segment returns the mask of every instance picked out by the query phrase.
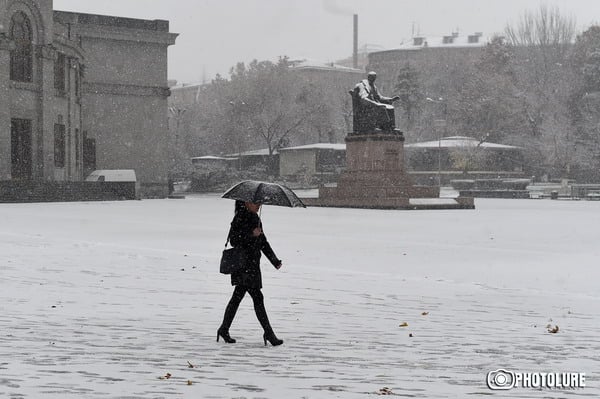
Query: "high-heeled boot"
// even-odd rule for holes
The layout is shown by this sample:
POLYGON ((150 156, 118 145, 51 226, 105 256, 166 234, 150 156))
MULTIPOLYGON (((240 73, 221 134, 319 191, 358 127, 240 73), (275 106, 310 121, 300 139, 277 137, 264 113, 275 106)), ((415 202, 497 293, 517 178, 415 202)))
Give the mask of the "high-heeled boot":
POLYGON ((236 340, 232 338, 230 336, 228 331, 222 328, 219 328, 217 331, 217 342, 219 341, 219 337, 223 338, 223 340, 227 343, 236 343, 236 340))
POLYGON ((270 332, 266 332, 263 334, 263 338, 265 346, 267 346, 267 340, 273 346, 277 346, 283 344, 283 340, 277 338, 273 331, 271 330, 270 332))
POLYGON ((263 296, 261 292, 259 290, 251 292, 254 303, 254 307, 257 318, 264 330, 263 339, 266 347, 268 341, 271 345, 276 346, 283 344, 283 340, 278 339, 273 331, 268 318, 264 304, 263 296))
POLYGON ((239 293, 236 286, 234 293, 225 310, 222 324, 217 331, 217 342, 219 341, 219 337, 222 337, 226 343, 236 343, 236 340, 232 338, 229 334, 229 329, 233 321, 237 311, 240 303, 243 297, 245 292, 243 291, 239 293))

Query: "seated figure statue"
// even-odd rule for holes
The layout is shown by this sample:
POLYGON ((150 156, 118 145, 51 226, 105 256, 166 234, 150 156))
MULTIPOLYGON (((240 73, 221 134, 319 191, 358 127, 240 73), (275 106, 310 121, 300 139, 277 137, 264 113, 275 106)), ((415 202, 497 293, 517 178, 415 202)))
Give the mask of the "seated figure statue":
POLYGON ((394 108, 392 103, 400 98, 399 96, 391 97, 382 96, 375 85, 376 73, 372 71, 368 73, 367 78, 358 83, 350 93, 352 97, 353 109, 353 130, 355 134, 362 134, 373 133, 379 131, 391 133, 401 133, 395 129, 395 123, 394 108))

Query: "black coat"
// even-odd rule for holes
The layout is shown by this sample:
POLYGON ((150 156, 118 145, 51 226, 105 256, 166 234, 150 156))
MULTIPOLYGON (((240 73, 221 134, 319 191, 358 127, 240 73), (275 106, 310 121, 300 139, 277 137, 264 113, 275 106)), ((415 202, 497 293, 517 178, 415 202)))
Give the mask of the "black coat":
POLYGON ((245 251, 245 267, 239 271, 231 274, 231 284, 237 286, 241 286, 253 289, 258 289, 262 288, 262 279, 260 267, 261 250, 274 266, 278 266, 281 262, 276 256, 264 234, 257 237, 253 236, 252 232, 257 226, 262 228, 262 224, 258 215, 243 209, 237 212, 231 224, 231 228, 229 238, 230 242, 233 247, 242 247, 245 251))

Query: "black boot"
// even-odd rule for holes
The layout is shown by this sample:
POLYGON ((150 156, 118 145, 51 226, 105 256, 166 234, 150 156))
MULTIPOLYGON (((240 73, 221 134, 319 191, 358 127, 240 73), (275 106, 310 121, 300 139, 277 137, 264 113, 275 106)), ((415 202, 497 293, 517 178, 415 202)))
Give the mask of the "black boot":
POLYGON ((283 344, 283 340, 278 339, 275 334, 270 324, 266 310, 264 304, 264 298, 260 290, 251 290, 249 292, 253 299, 254 303, 254 307, 257 318, 264 330, 263 339, 266 347, 268 340, 273 346, 277 346, 283 344))
POLYGON ((283 344, 283 340, 277 338, 273 331, 271 330, 270 332, 266 332, 263 334, 263 338, 265 346, 267 346, 267 340, 273 346, 277 346, 283 344))
POLYGON ((217 331, 217 342, 219 341, 219 337, 222 337, 225 342, 228 343, 236 343, 236 340, 230 337, 229 333, 228 331, 221 328, 220 327, 217 331))
POLYGON ((236 287, 230 300, 226 308, 224 315, 223 321, 221 325, 217 331, 217 342, 219 341, 219 337, 222 337, 226 343, 234 343, 237 341, 229 336, 229 329, 232 323, 237 312, 239 306, 245 294, 246 290, 240 287, 236 287))

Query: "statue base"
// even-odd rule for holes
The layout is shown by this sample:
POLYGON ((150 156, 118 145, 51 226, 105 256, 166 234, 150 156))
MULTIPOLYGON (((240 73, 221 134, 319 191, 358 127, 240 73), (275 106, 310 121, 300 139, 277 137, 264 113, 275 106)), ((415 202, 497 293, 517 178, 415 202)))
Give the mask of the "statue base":
POLYGON ((309 206, 362 208, 385 209, 474 209, 474 203, 472 198, 451 198, 443 199, 439 198, 439 187, 423 186, 416 186, 407 174, 404 167, 404 136, 398 131, 389 132, 377 130, 371 133, 349 134, 346 138, 346 171, 342 173, 336 187, 320 187, 318 198, 302 198, 303 202, 309 206))

